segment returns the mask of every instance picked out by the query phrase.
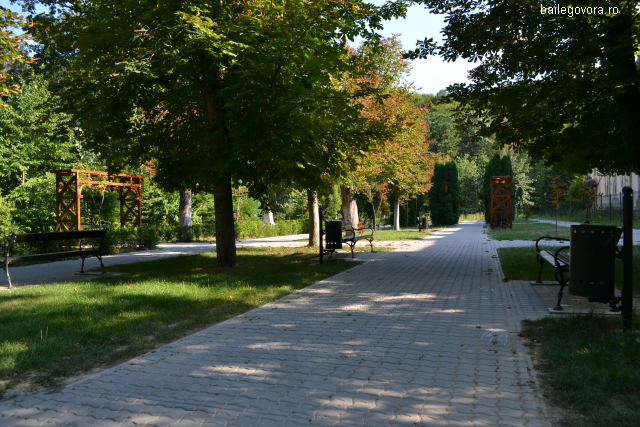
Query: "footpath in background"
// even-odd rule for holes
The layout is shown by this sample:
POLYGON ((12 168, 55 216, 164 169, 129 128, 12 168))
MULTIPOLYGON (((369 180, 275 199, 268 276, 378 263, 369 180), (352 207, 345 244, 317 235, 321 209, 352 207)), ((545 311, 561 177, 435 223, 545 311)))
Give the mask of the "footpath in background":
MULTIPOLYGON (((85 260, 85 270, 91 274, 83 275, 75 274, 80 270, 81 260, 73 260, 63 261, 19 267, 8 267, 14 286, 90 279, 91 278, 100 277, 100 264, 97 258, 91 257, 85 260), (91 272, 92 268, 97 272, 91 272)), ((162 243, 158 245, 159 249, 124 253, 104 256, 103 261, 105 267, 161 259, 185 255, 192 255, 216 250, 215 242, 194 242, 190 243, 162 243)), ((300 239, 309 238, 308 234, 263 238, 236 242, 238 247, 257 246, 305 246, 306 242, 295 242, 300 239)), ((9 285, 4 274, 0 280, 0 289, 9 285)))

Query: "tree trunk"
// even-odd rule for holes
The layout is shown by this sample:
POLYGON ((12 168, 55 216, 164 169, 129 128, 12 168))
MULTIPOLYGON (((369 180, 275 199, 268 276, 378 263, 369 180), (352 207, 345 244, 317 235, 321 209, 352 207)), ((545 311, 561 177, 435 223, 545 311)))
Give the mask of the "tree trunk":
POLYGON ((350 189, 340 185, 343 215, 345 220, 350 222, 353 227, 357 229, 359 221, 358 214, 358 209, 355 197, 352 193, 350 189))
MULTIPOLYGON (((237 263, 235 237, 234 209, 232 195, 231 174, 224 174, 219 176, 213 187, 215 215, 216 241, 217 263, 218 267, 235 267, 237 263)), ((206 51, 202 50, 199 53, 202 61, 206 65, 203 72, 202 85, 208 123, 212 131, 223 131, 218 133, 224 135, 225 122, 224 117, 224 105, 222 100, 217 96, 223 88, 223 78, 224 70, 213 65, 212 59, 206 51)), ((225 148, 227 142, 223 136, 218 136, 210 142, 219 148, 225 148)), ((219 16, 220 11, 214 11, 215 16, 219 16)))
POLYGON ((307 194, 309 215, 309 247, 318 247, 320 239, 320 230, 319 213, 318 196, 317 191, 307 190, 307 194))
POLYGON ((185 226, 190 227, 192 224, 192 194, 190 189, 180 188, 179 214, 179 226, 185 226))
POLYGON ((234 209, 232 195, 231 178, 227 176, 224 182, 216 183, 213 187, 215 213, 216 245, 218 267, 235 267, 237 262, 236 257, 236 251, 234 221, 233 216, 234 209))
POLYGON ((397 191, 395 192, 394 203, 394 230, 399 231, 400 231, 400 208, 399 195, 397 191))

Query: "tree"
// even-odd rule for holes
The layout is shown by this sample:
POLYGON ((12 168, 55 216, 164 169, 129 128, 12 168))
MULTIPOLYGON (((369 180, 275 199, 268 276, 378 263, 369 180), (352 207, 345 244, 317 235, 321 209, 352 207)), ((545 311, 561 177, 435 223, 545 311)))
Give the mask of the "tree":
MULTIPOLYGON (((363 117, 381 123, 389 132, 386 138, 380 140, 375 147, 359 159, 358 166, 344 180, 344 187, 351 191, 361 191, 367 196, 373 207, 375 224, 377 209, 374 203, 376 195, 380 203, 387 193, 394 193, 394 228, 399 230, 399 203, 414 194, 426 192, 434 166, 434 156, 429 151, 428 127, 424 120, 426 109, 417 105, 411 92, 411 87, 403 79, 410 70, 410 64, 403 56, 401 43, 394 37, 382 39, 379 50, 374 50, 371 46, 363 45, 358 49, 360 53, 369 60, 373 68, 372 72, 364 77, 379 90, 380 95, 366 97, 361 100, 363 117)), ((358 78, 345 83, 345 90, 353 92, 353 85, 359 83, 358 78)))
POLYGON ((79 157, 80 149, 75 138, 72 120, 68 114, 55 111, 56 99, 47 88, 49 82, 37 75, 29 82, 22 85, 22 94, 12 93, 6 97, 7 108, 0 108, 0 175, 3 179, 0 188, 5 194, 32 178, 41 178, 51 170, 65 168, 79 157))
POLYGON ((461 103, 460 109, 471 109, 480 136, 496 136, 496 149, 507 143, 518 150, 527 151, 535 163, 542 160, 567 172, 582 173, 595 167, 608 172, 640 171, 640 75, 635 56, 640 50, 640 22, 636 0, 606 2, 553 0, 508 2, 493 0, 465 2, 457 0, 419 0, 434 13, 447 15, 443 44, 438 46, 432 39, 425 39, 411 55, 423 57, 438 54, 448 61, 462 59, 481 63, 469 75, 473 83, 452 85, 448 88, 451 98, 461 103))
MULTIPOLYGON (((325 0, 313 3, 295 0, 277 4, 264 0, 211 3, 200 1, 189 3, 127 0, 113 3, 90 2, 69 6, 80 9, 63 15, 59 23, 43 18, 48 26, 38 28, 38 41, 46 45, 71 41, 77 52, 70 85, 66 92, 67 108, 79 117, 87 130, 92 148, 108 159, 109 165, 140 165, 149 160, 156 162, 156 182, 167 190, 211 191, 215 198, 216 237, 219 266, 236 266, 232 187, 239 183, 264 187, 287 180, 302 183, 318 176, 334 165, 348 167, 357 157, 344 154, 364 151, 382 128, 361 117, 357 103, 337 90, 333 80, 348 72, 356 73, 367 68, 357 56, 346 54, 345 41, 360 35, 368 40, 377 38, 369 28, 378 30, 380 19, 402 14, 405 6, 393 5, 379 8, 360 1, 353 2, 325 0)), ((361 92, 369 90, 362 84, 361 92)))
POLYGON ((460 183, 458 175, 458 169, 455 161, 436 163, 432 180, 432 186, 429 192, 429 205, 431 209, 431 219, 434 225, 450 225, 457 224, 459 219, 460 193, 460 183))
MULTIPOLYGON (((20 86, 17 84, 7 85, 5 81, 8 76, 4 71, 4 67, 9 64, 21 64, 32 63, 34 59, 24 55, 24 51, 21 51, 21 46, 24 45, 29 36, 24 34, 17 35, 13 33, 12 28, 17 28, 29 25, 24 20, 23 16, 0 7, 0 97, 5 97, 11 94, 16 94, 20 93, 20 86)), ((0 108, 6 108, 7 105, 0 102, 0 108)))

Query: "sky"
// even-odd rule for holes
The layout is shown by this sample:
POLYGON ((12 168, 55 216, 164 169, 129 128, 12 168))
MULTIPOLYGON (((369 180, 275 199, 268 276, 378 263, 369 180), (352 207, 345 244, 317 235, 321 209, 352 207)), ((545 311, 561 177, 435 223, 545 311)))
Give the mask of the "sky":
MULTIPOLYGON (((446 62, 438 57, 432 57, 428 59, 417 59, 413 61, 413 68, 407 80, 414 83, 417 92, 434 94, 452 84, 457 83, 468 83, 467 73, 474 65, 462 60, 454 62, 446 62)), ((433 37, 437 42, 442 41, 440 32, 444 25, 443 15, 432 15, 420 5, 414 5, 409 8, 406 19, 397 19, 385 22, 381 35, 386 36, 397 35, 406 50, 414 50, 417 40, 422 40, 426 37, 433 37)), ((10 5, 10 0, 0 0, 0 5, 9 9, 18 11, 15 5, 10 5)), ((372 0, 376 4, 382 4, 384 0, 372 0)))

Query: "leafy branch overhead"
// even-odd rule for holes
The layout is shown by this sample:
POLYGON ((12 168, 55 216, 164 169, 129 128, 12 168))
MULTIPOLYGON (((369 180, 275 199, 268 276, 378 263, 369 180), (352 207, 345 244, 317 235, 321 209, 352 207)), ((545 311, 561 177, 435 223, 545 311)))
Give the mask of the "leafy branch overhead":
POLYGON ((472 84, 454 84, 448 88, 449 96, 460 103, 459 114, 466 125, 478 128, 477 137, 495 137, 495 148, 502 148, 505 144, 528 153, 534 161, 543 161, 566 172, 581 173, 596 167, 601 171, 621 173, 631 171, 640 172, 640 73, 636 59, 640 49, 640 19, 636 1, 553 1, 549 0, 508 2, 491 0, 469 2, 454 0, 446 1, 420 0, 433 13, 446 15, 442 45, 426 39, 408 56, 423 57, 437 54, 448 61, 465 60, 479 64, 468 74, 472 84), (571 10, 565 14, 548 12, 553 7, 571 10), (598 13, 584 13, 586 6, 598 13))

